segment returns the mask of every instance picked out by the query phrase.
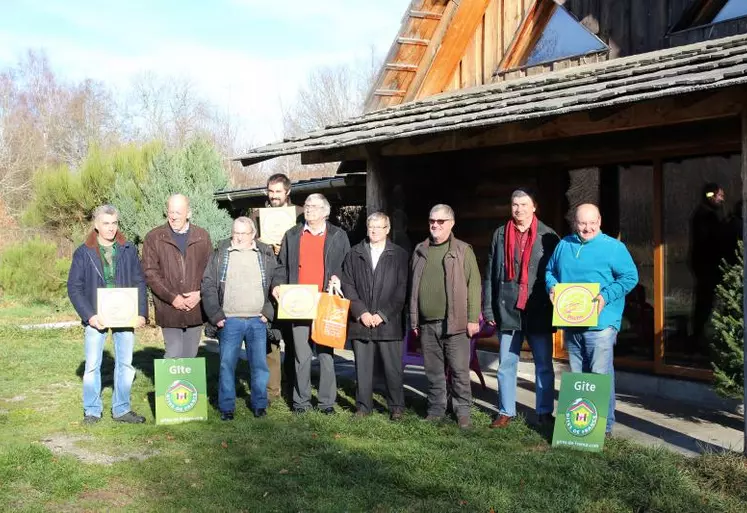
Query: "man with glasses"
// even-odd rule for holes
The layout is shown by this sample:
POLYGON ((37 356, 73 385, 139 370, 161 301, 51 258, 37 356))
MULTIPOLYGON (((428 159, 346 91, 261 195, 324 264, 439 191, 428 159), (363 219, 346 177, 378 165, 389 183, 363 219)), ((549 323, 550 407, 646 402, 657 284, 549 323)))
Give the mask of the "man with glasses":
POLYGON ((352 248, 345 258, 343 265, 342 284, 344 294, 351 302, 348 336, 353 342, 356 373, 356 416, 363 417, 373 412, 373 375, 376 352, 380 355, 386 380, 387 400, 391 420, 401 420, 404 410, 403 369, 402 364, 403 327, 402 317, 406 296, 409 254, 386 238, 390 232, 389 216, 377 211, 367 218, 367 238, 352 248))
POLYGON ((271 247, 255 240, 256 227, 253 221, 246 217, 238 217, 233 224, 231 238, 220 242, 204 272, 201 288, 203 306, 210 323, 218 329, 220 361, 218 403, 222 421, 233 421, 236 395, 235 384, 235 372, 243 341, 251 375, 251 408, 255 417, 264 417, 268 406, 267 383, 270 374, 266 360, 267 322, 274 317, 274 308, 269 299, 269 292, 277 264, 276 259, 271 247))
POLYGON ((449 205, 438 204, 431 209, 429 217, 430 237, 415 248, 411 264, 412 275, 410 295, 410 322, 416 336, 420 336, 424 360, 425 372, 429 384, 427 421, 439 421, 443 419, 447 407, 444 363, 450 367, 452 374, 452 403, 460 429, 467 429, 472 426, 470 411, 472 397, 469 365, 470 355, 470 338, 478 333, 481 304, 481 279, 475 255, 470 245, 453 236, 452 231, 455 223, 453 210, 449 205))
MULTIPOLYGON (((274 285, 287 284, 313 284, 322 292, 330 283, 339 286, 343 260, 350 249, 349 241, 346 233, 341 229, 329 223, 330 205, 327 199, 321 194, 310 194, 304 204, 305 223, 298 225, 285 232, 278 257, 279 266, 274 285)), ((293 408, 296 413, 303 413, 311 409, 311 366, 313 343, 310 339, 311 321, 297 321, 292 323, 292 341, 295 352, 295 367, 296 377, 293 393, 293 408)), ((334 407, 337 389, 333 355, 333 348, 317 345, 316 350, 320 366, 320 376, 318 392, 319 409, 322 413, 330 415, 335 413, 334 407)), ((279 291, 276 286, 273 290, 274 297, 279 300, 279 291)))

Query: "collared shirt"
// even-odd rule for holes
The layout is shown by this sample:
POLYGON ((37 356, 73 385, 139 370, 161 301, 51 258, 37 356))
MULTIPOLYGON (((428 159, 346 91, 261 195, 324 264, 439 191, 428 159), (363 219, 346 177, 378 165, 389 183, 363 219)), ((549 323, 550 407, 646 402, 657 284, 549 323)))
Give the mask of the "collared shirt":
POLYGON ((386 244, 385 244, 378 248, 373 246, 374 245, 368 244, 371 252, 372 266, 373 270, 375 270, 377 266, 379 260, 381 256, 386 248, 386 244))
POLYGON ((521 263, 523 254, 526 248, 529 238, 529 228, 523 231, 519 230, 518 225, 514 224, 517 244, 517 260, 521 263))
POLYGON ((184 234, 188 232, 190 227, 190 223, 188 221, 180 231, 176 231, 172 229, 173 232, 177 234, 184 234))
POLYGON ((312 230, 312 228, 306 222, 304 225, 303 231, 311 233, 313 235, 318 236, 324 234, 326 231, 326 223, 325 221, 322 225, 321 229, 317 231, 312 230))

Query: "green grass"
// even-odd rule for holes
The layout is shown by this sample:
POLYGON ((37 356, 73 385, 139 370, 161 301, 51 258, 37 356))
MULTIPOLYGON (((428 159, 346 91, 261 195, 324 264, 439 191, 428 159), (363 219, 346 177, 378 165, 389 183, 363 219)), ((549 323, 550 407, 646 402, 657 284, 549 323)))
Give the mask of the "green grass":
MULTIPOLYGON (((255 420, 245 407, 246 369, 241 367, 241 395, 234 423, 222 423, 211 406, 209 422, 156 427, 150 407, 153 392, 152 359, 163 354, 156 329, 139 330, 135 359, 139 372, 133 391, 133 408, 148 418, 146 425, 117 425, 106 415, 97 426, 81 425, 80 376, 82 361, 82 332, 78 329, 30 332, 0 326, 0 509, 23 511, 319 511, 537 512, 560 511, 607 512, 622 511, 745 511, 747 507, 747 470, 741 457, 709 455, 691 460, 667 451, 642 447, 614 438, 601 455, 551 449, 546 439, 521 421, 504 430, 490 431, 486 414, 474 410, 475 430, 461 433, 451 421, 438 426, 422 422, 417 413, 425 409, 421 399, 412 399, 405 421, 393 424, 380 414, 358 420, 345 410, 333 418, 314 413, 296 418, 283 403, 274 403, 265 419, 255 420), (42 442, 62 436, 91 438, 77 442, 76 447, 93 455, 150 456, 143 461, 129 460, 107 465, 79 462, 74 456, 53 454, 42 442)), ((209 393, 215 397, 217 356, 207 352, 209 393)), ((338 403, 352 405, 351 384, 342 382, 338 403)), ((104 395, 105 409, 110 403, 110 384, 104 395)), ((110 383, 111 370, 103 376, 110 383)))
POLYGON ((57 300, 52 304, 40 302, 31 302, 17 299, 7 296, 0 296, 0 326, 5 326, 48 323, 66 321, 75 321, 79 319, 72 306, 67 298, 57 300))

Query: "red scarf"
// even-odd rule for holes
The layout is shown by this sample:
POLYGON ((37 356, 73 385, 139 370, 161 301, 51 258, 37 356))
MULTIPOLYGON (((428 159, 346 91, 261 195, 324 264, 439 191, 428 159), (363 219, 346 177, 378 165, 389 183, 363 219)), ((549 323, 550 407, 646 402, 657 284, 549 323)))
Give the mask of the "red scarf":
MULTIPOLYGON (((520 272, 518 281, 519 287, 519 293, 516 305, 517 309, 523 310, 526 306, 528 295, 528 270, 532 249, 537 237, 537 218, 534 216, 528 231, 528 240, 523 252, 519 255, 520 265, 520 272)), ((517 240, 516 233, 517 228, 515 223, 512 218, 507 224, 504 235, 504 254, 506 281, 512 281, 516 278, 516 274, 514 266, 514 258, 517 240)))

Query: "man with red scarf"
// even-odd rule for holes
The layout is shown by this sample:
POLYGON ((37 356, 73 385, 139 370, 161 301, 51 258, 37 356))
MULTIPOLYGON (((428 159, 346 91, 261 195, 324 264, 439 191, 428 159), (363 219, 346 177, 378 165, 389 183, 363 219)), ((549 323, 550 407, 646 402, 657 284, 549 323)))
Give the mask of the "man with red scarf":
POLYGON ((547 263, 559 241, 558 234, 535 217, 536 204, 531 193, 524 189, 518 189, 511 194, 511 219, 495 231, 490 249, 484 284, 484 320, 497 328, 500 344, 498 379, 498 402, 499 414, 491 424, 490 428, 502 428, 507 426, 516 415, 517 367, 523 342, 526 337, 532 351, 535 367, 536 411, 540 425, 551 425, 553 420, 552 414, 554 401, 554 373, 552 361, 552 307, 545 289, 545 272, 547 263))

